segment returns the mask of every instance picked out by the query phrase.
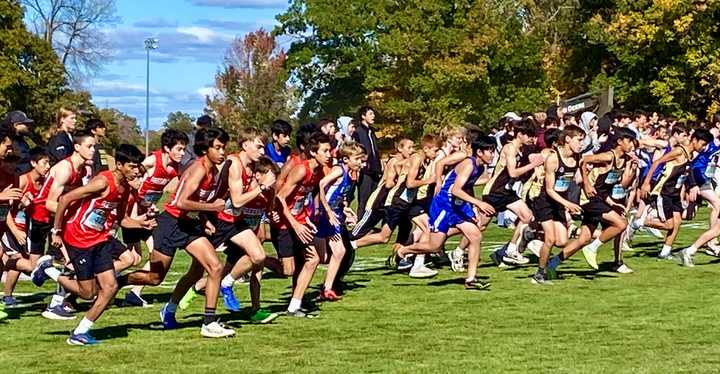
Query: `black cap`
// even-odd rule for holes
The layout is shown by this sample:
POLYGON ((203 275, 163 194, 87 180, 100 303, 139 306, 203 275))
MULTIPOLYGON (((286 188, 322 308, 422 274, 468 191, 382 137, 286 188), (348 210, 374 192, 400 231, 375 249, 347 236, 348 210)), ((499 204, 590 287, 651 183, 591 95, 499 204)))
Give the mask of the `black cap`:
POLYGON ((35 120, 28 118, 24 112, 20 111, 13 111, 8 113, 2 121, 2 123, 6 124, 11 125, 18 123, 29 124, 33 124, 35 120))
POLYGON ((199 127, 207 128, 212 127, 213 123, 212 117, 208 115, 204 115, 199 117, 196 121, 196 125, 199 127))

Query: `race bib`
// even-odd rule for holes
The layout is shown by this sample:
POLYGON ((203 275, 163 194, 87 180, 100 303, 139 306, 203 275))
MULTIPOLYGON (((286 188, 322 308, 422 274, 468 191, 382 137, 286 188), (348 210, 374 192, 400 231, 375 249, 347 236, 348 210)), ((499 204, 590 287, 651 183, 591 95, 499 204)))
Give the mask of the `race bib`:
POLYGON ((565 192, 569 189, 570 183, 572 179, 572 176, 568 176, 567 174, 562 176, 555 181, 554 190, 557 192, 565 192))
POLYGON ((241 209, 235 208, 234 207, 230 198, 225 201, 225 207, 224 212, 230 215, 235 216, 239 216, 241 213, 241 209))
POLYGON ((96 231, 104 231, 108 213, 106 211, 99 209, 93 209, 87 217, 84 222, 84 226, 85 226, 96 231))
POLYGON ((612 199, 619 200, 624 199, 626 195, 626 190, 620 185, 616 185, 612 188, 611 197, 612 199))
POLYGON ((616 184, 620 181, 621 177, 621 171, 616 169, 613 169, 607 173, 607 175, 605 179, 605 183, 609 185, 616 184))
POLYGON ((705 177, 709 178, 713 178, 715 174, 717 168, 717 164, 715 161, 711 161, 708 165, 704 173, 705 177))
POLYGON ((413 198, 414 196, 414 190, 404 189, 403 193, 400 195, 400 199, 404 201, 409 203, 413 198))
POLYGON ((309 206, 312 197, 311 194, 307 194, 305 198, 296 200, 291 210, 291 214, 293 215, 297 215, 301 213, 304 210, 305 206, 309 206))

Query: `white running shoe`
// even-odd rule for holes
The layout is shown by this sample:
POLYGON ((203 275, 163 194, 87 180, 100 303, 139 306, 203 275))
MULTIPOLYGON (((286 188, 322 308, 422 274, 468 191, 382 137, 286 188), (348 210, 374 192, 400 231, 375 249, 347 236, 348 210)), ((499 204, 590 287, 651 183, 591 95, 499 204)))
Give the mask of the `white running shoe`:
POLYGON ((665 237, 661 232, 660 230, 653 228, 649 227, 645 227, 645 231, 656 238, 661 239, 665 237))
POLYGON ((543 241, 539 240, 532 240, 527 244, 526 248, 534 255, 539 258, 540 256, 540 251, 543 245, 543 241))
POLYGON ((716 257, 720 257, 720 245, 709 243, 708 245, 708 249, 705 250, 705 253, 711 256, 716 257))
POLYGON ((692 255, 690 255, 687 251, 687 249, 684 249, 677 253, 682 265, 686 267, 695 267, 692 255))
POLYGON ((447 251, 446 253, 449 259, 450 259, 450 263, 452 271, 457 272, 464 272, 464 258, 463 260, 464 251, 460 250, 461 251, 455 250, 447 251))
POLYGON ((623 241, 621 245, 621 250, 624 252, 631 252, 635 250, 631 247, 630 246, 627 241, 623 241))
POLYGON ((629 268, 626 264, 623 264, 613 270, 616 272, 622 274, 630 274, 634 272, 633 269, 629 268))
POLYGON ((514 265, 522 265, 527 264, 529 263, 529 259, 521 254, 517 252, 512 253, 508 252, 507 251, 504 257, 503 255, 502 261, 514 265))
POLYGON ((216 321, 209 324, 203 324, 201 330, 201 334, 203 337, 214 338, 220 338, 234 336, 235 334, 235 330, 226 327, 221 323, 216 321))
POLYGON ((424 266, 414 267, 410 270, 409 275, 412 278, 430 278, 435 276, 439 273, 437 271, 429 268, 423 265, 424 266))
POLYGON ((594 269, 598 271, 599 267, 597 263, 597 252, 593 250, 592 250, 587 246, 586 246, 582 248, 582 252, 585 259, 589 266, 594 269))

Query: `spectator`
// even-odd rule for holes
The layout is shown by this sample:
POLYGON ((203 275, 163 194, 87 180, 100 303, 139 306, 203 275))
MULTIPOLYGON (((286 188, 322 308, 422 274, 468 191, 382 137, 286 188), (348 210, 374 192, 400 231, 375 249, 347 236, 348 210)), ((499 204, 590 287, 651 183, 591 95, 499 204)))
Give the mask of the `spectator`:
POLYGON ((30 147, 25 137, 30 136, 31 130, 30 128, 34 123, 33 119, 28 118, 26 114, 20 111, 12 111, 7 114, 2 123, 13 128, 15 133, 12 147, 14 156, 17 156, 17 162, 15 172, 18 175, 24 174, 32 169, 30 162, 30 147))
POLYGON ((198 130, 203 129, 207 129, 213 127, 213 119, 208 115, 204 115, 197 118, 194 131, 187 134, 188 138, 188 143, 186 148, 185 153, 181 161, 180 170, 183 171, 193 160, 197 158, 196 154, 194 152, 193 147, 195 139, 195 134, 198 130))
POLYGON ((272 123, 270 130, 272 138, 272 141, 267 144, 265 148, 265 153, 278 167, 282 167, 291 153, 291 149, 289 145, 292 128, 290 124, 283 120, 277 119, 272 123))
POLYGON ((362 217, 365 210, 366 203, 370 195, 376 187, 382 177, 383 171, 377 146, 377 139, 374 130, 372 126, 375 121, 375 114, 373 109, 367 105, 359 109, 357 122, 360 123, 356 127, 353 137, 354 140, 364 146, 367 151, 367 164, 362 170, 360 177, 358 191, 358 217, 362 217))
POLYGON ((52 165, 70 156, 74 152, 73 143, 73 139, 72 135, 75 129, 77 118, 75 112, 66 108, 59 108, 57 116, 56 127, 50 129, 50 138, 48 142, 48 152, 50 161, 52 165))
POLYGON ((107 153, 102 145, 102 141, 105 137, 106 129, 106 125, 101 119, 92 119, 86 124, 85 129, 93 134, 96 140, 95 150, 95 154, 93 158, 92 175, 95 175, 102 171, 109 170, 108 154, 107 153))

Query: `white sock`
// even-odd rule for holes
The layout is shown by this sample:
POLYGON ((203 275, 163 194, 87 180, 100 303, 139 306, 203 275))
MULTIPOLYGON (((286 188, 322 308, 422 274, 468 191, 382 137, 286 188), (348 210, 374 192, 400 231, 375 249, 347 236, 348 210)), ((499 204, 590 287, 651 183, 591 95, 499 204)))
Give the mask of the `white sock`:
POLYGON ((292 298, 289 305, 287 310, 292 313, 300 309, 301 305, 301 299, 293 298, 292 298))
POLYGON ((45 269, 45 274, 55 281, 57 282, 59 277, 61 274, 61 273, 58 269, 53 267, 48 267, 50 268, 45 269))
POLYGON ((92 327, 94 323, 95 322, 88 320, 85 316, 80 322, 79 324, 73 332, 73 334, 84 334, 88 332, 92 327))
POLYGON ((672 247, 667 245, 663 245, 660 255, 661 257, 665 257, 671 254, 672 247))
POLYGON ((52 308, 63 304, 64 300, 64 296, 59 295, 55 294, 56 295, 53 295, 50 303, 49 308, 52 308))
POLYGON ((508 254, 516 254, 517 252, 517 248, 515 243, 510 242, 507 247, 506 252, 508 254))
POLYGON ((169 313, 174 314, 176 313, 177 308, 177 304, 175 304, 171 301, 170 300, 167 304, 166 309, 169 313))
POLYGON ((233 286, 235 281, 231 274, 227 274, 222 280, 221 283, 221 287, 225 288, 233 286))
POLYGON ((353 249, 357 249, 357 241, 353 240, 354 241, 350 241, 351 246, 353 249))
POLYGON ((423 267, 425 262, 425 255, 416 255, 413 266, 413 269, 418 269, 423 267))
POLYGON ((594 252, 597 252, 598 248, 603 244, 602 241, 601 242, 599 238, 597 239, 596 239, 587 246, 588 249, 594 252))
POLYGON ((691 256, 693 255, 697 252, 697 248, 693 245, 690 246, 685 249, 685 251, 686 253, 691 256))

